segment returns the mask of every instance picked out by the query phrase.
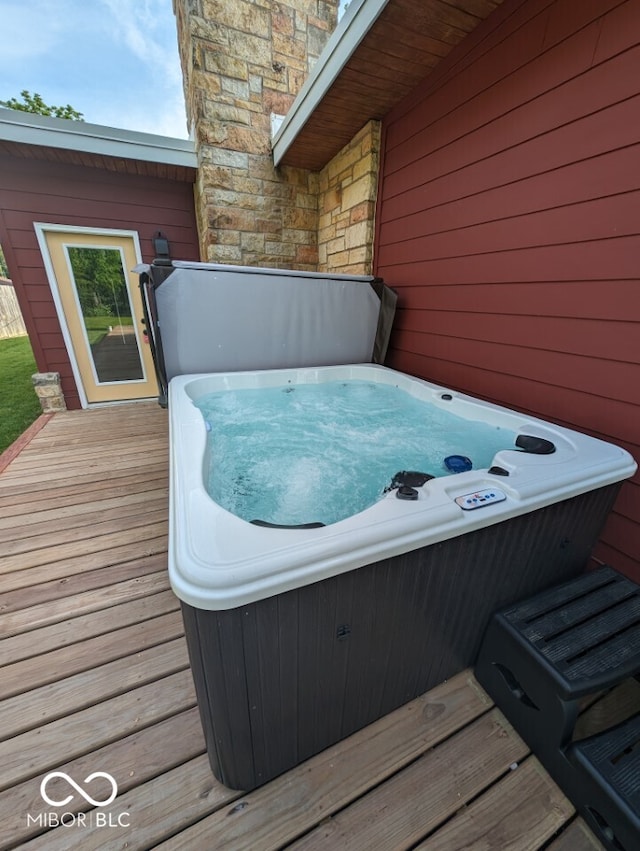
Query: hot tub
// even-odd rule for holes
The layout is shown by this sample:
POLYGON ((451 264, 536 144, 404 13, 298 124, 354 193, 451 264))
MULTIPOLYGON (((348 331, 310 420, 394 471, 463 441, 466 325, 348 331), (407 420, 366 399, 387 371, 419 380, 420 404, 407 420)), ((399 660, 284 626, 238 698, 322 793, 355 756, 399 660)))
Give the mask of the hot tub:
POLYGON ((621 448, 379 366, 355 365, 175 377, 170 384, 171 462, 169 572, 172 588, 181 601, 189 652, 208 751, 214 774, 226 785, 247 790, 256 787, 472 664, 490 614, 497 608, 582 571, 622 481, 635 473, 635 461, 621 448), (295 528, 249 523, 214 502, 205 486, 209 468, 216 463, 216 424, 208 426, 194 402, 211 393, 268 387, 289 388, 335 381, 390 385, 473 424, 483 422, 516 437, 483 466, 421 480, 411 476, 391 482, 372 505, 334 523, 295 528))

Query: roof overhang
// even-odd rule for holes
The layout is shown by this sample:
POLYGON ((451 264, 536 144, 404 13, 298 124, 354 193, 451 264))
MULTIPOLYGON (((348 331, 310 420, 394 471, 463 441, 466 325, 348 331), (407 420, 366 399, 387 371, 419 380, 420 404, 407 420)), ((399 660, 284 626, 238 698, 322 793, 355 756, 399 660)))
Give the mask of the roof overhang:
POLYGON ((168 169, 174 179, 194 180, 197 168, 197 158, 193 141, 109 127, 84 122, 38 115, 11 109, 0 108, 0 152, 19 157, 50 160, 140 174, 166 174, 168 169))
POLYGON ((371 119, 380 119, 436 67, 442 59, 500 5, 503 0, 365 0, 351 0, 345 14, 323 50, 307 80, 273 138, 273 156, 276 165, 288 165, 319 171, 371 119))

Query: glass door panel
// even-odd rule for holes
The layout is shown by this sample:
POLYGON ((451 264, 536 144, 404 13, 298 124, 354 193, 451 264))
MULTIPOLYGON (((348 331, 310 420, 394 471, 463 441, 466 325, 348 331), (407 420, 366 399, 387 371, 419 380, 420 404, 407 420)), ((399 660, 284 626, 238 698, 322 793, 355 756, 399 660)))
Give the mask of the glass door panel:
POLYGON ((122 255, 118 249, 66 246, 72 278, 78 298, 81 314, 98 384, 143 379, 144 373, 138 342, 134 328, 133 311, 127 287, 122 255))

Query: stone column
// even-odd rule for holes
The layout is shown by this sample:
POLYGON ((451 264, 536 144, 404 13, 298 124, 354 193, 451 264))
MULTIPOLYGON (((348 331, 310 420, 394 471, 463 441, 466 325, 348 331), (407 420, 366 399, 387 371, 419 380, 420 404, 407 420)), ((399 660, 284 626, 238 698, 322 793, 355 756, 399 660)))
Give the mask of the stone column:
POLYGON ((67 410, 65 401, 61 386, 60 374, 56 372, 49 372, 45 373, 37 373, 32 376, 32 380, 35 390, 40 402, 43 413, 49 413, 63 411, 67 410))
POLYGON ((303 170, 284 167, 276 170, 272 161, 270 114, 285 115, 337 22, 338 0, 174 0, 188 116, 199 159, 199 172, 196 186, 196 204, 202 256, 206 261, 316 270, 318 261, 318 175, 303 170))

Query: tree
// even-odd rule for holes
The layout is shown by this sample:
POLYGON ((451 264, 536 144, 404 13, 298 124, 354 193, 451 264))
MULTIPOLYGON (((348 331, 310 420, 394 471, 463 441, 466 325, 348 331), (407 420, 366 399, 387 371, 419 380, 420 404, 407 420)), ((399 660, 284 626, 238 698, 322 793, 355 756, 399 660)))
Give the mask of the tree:
POLYGON ((121 255, 117 249, 80 247, 68 247, 68 254, 82 310, 84 316, 117 316, 130 315, 131 311, 129 306, 121 255))
POLYGON ((68 104, 65 106, 50 106, 46 104, 38 93, 31 94, 28 90, 22 90, 20 94, 23 102, 11 97, 8 101, 0 101, 0 106, 25 112, 66 119, 78 121, 83 121, 83 114, 77 111, 68 104))
POLYGON ((9 277, 8 273, 8 269, 2 248, 0 244, 0 277, 8 278, 9 277))

